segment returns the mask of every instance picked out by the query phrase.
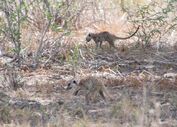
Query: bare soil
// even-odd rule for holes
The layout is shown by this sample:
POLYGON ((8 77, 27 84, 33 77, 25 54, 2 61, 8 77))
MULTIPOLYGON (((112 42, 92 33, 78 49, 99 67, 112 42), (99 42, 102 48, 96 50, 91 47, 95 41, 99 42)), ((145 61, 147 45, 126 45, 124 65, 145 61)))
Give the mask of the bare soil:
POLYGON ((81 53, 77 64, 73 66, 72 64, 63 62, 64 63, 56 63, 58 62, 49 63, 49 68, 42 67, 37 69, 35 71, 29 68, 25 69, 18 69, 16 73, 21 77, 21 81, 23 81, 23 87, 19 88, 15 91, 10 87, 8 85, 5 79, 7 70, 2 68, 1 75, 0 100, 0 123, 7 125, 11 124, 16 125, 23 126, 24 124, 32 127, 41 126, 93 126, 138 127, 142 126, 151 127, 158 127, 162 126, 167 127, 173 127, 177 126, 177 94, 176 90, 177 86, 177 51, 166 49, 162 51, 150 48, 142 49, 127 49, 126 51, 105 49, 104 51, 100 49, 96 51, 94 50, 84 49, 81 46, 82 56, 81 53), (68 81, 74 77, 73 70, 76 70, 76 77, 78 80, 85 76, 91 75, 105 79, 105 84, 113 99, 105 101, 98 97, 96 102, 86 105, 83 93, 85 91, 81 91, 78 96, 73 96, 72 91, 65 90, 68 81))

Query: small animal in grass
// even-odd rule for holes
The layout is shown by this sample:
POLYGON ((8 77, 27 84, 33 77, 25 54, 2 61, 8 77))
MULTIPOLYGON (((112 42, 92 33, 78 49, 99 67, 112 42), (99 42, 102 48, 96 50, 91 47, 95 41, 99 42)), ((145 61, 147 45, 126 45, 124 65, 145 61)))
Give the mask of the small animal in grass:
POLYGON ((110 47, 111 49, 111 47, 116 48, 114 42, 119 39, 122 40, 128 39, 134 36, 138 31, 140 26, 138 26, 135 32, 129 36, 127 37, 119 37, 106 31, 98 33, 89 33, 86 38, 86 42, 88 42, 92 40, 93 39, 96 45, 96 50, 98 47, 103 48, 101 47, 103 42, 105 41, 109 43, 110 47))
POLYGON ((79 91, 83 90, 85 93, 85 98, 86 104, 89 104, 91 100, 92 101, 96 102, 96 100, 99 94, 102 98, 102 99, 106 101, 106 99, 108 96, 111 101, 112 99, 112 98, 108 92, 104 84, 101 79, 91 76, 87 77, 83 79, 82 78, 78 84, 75 80, 73 80, 70 82, 68 84, 66 89, 68 90, 74 88, 75 86, 74 95, 77 95, 79 91))

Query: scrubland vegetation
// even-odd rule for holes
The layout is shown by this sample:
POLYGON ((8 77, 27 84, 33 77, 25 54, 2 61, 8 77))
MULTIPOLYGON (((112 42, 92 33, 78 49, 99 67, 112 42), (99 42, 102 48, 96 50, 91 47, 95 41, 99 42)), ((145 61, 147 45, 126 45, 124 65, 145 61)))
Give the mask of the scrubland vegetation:
POLYGON ((176 30, 177 26, 177 0, 77 0, 1 0, 0 3, 0 127, 67 127, 71 126, 76 127, 177 127, 177 34, 176 30), (67 83, 73 78, 79 80, 90 75, 95 77, 104 79, 105 86, 114 99, 105 101, 98 96, 97 101, 87 105, 83 95, 85 91, 81 91, 77 96, 73 96, 72 90, 66 90, 67 83), (89 32, 96 33, 106 31, 120 37, 126 37, 133 33, 138 26, 141 26, 137 33, 132 38, 125 40, 117 40, 115 43, 116 49, 110 48, 108 42, 103 42, 103 48, 95 48, 95 44, 93 40, 86 43, 85 39, 89 32))

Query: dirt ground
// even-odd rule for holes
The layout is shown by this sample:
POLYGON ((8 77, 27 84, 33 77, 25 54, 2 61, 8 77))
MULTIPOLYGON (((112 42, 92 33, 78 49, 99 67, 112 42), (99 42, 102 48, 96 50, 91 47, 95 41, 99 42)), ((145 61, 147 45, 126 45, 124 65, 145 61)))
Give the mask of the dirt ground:
POLYGON ((177 94, 176 90, 177 86, 177 58, 177 52, 169 49, 157 50, 152 48, 140 49, 132 48, 125 51, 105 49, 106 50, 82 50, 81 47, 82 54, 78 60, 77 64, 57 63, 57 62, 50 64, 49 68, 42 67, 34 71, 29 69, 21 69, 16 71, 18 79, 20 76, 20 81, 23 82, 23 86, 14 91, 11 87, 7 85, 9 80, 5 78, 9 73, 7 69, 2 69, 1 73, 0 102, 0 113, 1 111, 0 120, 0 124, 6 126, 12 125, 13 126, 27 126, 34 127, 39 126, 54 127, 58 126, 65 127, 71 126, 78 127, 95 127, 108 127, 106 126, 116 127, 173 127, 177 126, 177 94), (73 90, 66 91, 65 88, 69 80, 74 79, 73 69, 76 73, 75 78, 78 80, 90 75, 105 79, 106 87, 113 98, 114 99, 105 101, 98 96, 97 101, 88 105, 85 102, 84 91, 81 91, 78 96, 73 96, 73 90))

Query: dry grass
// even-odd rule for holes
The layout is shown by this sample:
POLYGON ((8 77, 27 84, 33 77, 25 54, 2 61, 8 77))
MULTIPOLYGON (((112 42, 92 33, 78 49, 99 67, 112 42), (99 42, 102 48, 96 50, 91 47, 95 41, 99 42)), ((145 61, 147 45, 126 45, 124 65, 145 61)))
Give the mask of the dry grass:
MULTIPOLYGON (((56 32, 49 28, 44 37, 44 41, 43 50, 41 54, 39 67, 34 70, 29 66, 33 60, 33 56, 38 48, 41 36, 46 24, 46 17, 37 5, 31 11, 33 21, 28 21, 22 24, 21 36, 23 60, 21 68, 17 68, 14 73, 21 77, 20 81, 24 81, 24 88, 19 88, 15 91, 8 86, 12 85, 4 80, 7 76, 3 76, 4 70, 1 71, 0 75, 5 78, 0 78, 0 90, 4 91, 9 96, 10 100, 2 98, 0 102, 6 103, 5 99, 14 104, 4 105, 0 105, 0 126, 7 127, 33 127, 37 126, 58 127, 122 127, 171 127, 177 125, 177 110, 176 91, 177 87, 176 62, 176 54, 175 47, 166 46, 159 51, 156 47, 159 36, 155 36, 151 46, 147 47, 143 45, 144 41, 137 42, 140 37, 139 35, 129 40, 115 42, 118 50, 113 50, 108 47, 107 43, 104 44, 102 49, 95 50, 95 42, 85 43, 85 37, 88 32, 93 32, 108 31, 118 36, 124 37, 128 35, 128 32, 133 31, 135 27, 128 21, 128 14, 121 11, 120 0, 112 1, 104 0, 99 2, 94 1, 90 3, 85 2, 86 8, 79 16, 75 23, 73 20, 69 24, 71 31, 68 35, 62 36, 63 32, 70 31, 64 28, 60 31, 56 32), (82 94, 79 96, 73 96, 71 92, 64 89, 68 81, 73 78, 79 79, 91 75, 103 79, 107 88, 114 98, 114 101, 105 102, 98 98, 99 101, 90 105, 86 105, 82 94), (30 100, 38 102, 41 104, 37 109, 29 107, 30 100), (32 52, 32 57, 27 55, 32 52), (22 108, 19 106, 26 105, 22 108), (165 116, 164 120, 161 118, 165 116), (19 102, 17 105, 15 102, 19 102)), ((136 12, 137 3, 143 5, 148 3, 147 0, 134 0, 133 3, 126 0, 124 0, 127 7, 131 9, 132 13, 136 12)), ((12 53, 13 46, 7 39, 4 45, 4 52, 12 53)), ((174 43, 175 38, 174 36, 176 32, 172 33, 163 34, 163 38, 174 37, 174 39, 166 39, 174 43)), ((0 68, 9 67, 2 61, 0 61, 0 68)), ((78 8, 71 10, 74 14, 82 5, 79 4, 78 8)), ((82 3, 84 1, 78 0, 78 3, 82 3)), ((141 28, 139 34, 143 33, 141 28)), ((157 2, 163 2, 159 0, 157 2)))

